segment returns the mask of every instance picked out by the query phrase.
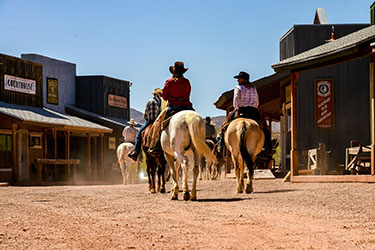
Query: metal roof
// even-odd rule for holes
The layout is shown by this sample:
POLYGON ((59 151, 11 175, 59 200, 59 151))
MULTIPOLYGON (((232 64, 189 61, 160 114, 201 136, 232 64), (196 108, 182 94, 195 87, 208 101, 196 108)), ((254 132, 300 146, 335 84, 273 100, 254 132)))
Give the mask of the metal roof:
POLYGON ((85 129, 86 130, 98 132, 111 133, 112 129, 87 121, 83 119, 65 114, 60 113, 46 108, 42 108, 27 106, 6 103, 0 101, 0 113, 27 123, 33 123, 53 125, 59 127, 61 127, 79 130, 85 129))
MULTIPOLYGON (((112 128, 113 129, 115 127, 123 129, 124 127, 129 125, 129 121, 125 119, 122 119, 113 117, 103 116, 77 107, 72 105, 66 105, 65 109, 67 113, 80 117, 84 119, 92 120, 92 121, 112 128)), ((135 127, 139 127, 142 126, 138 123, 135 123, 135 127)))
POLYGON ((279 71, 283 70, 290 69, 300 66, 305 63, 310 62, 329 56, 341 53, 345 54, 351 54, 359 51, 358 46, 367 42, 375 41, 375 24, 370 26, 333 41, 327 43, 304 52, 276 63, 272 67, 275 71, 279 71))

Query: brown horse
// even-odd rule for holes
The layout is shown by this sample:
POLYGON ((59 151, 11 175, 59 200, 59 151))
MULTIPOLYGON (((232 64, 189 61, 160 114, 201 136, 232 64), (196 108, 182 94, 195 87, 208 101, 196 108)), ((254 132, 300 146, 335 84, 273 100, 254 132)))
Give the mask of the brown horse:
POLYGON ((248 177, 247 184, 245 189, 246 193, 250 193, 253 191, 252 178, 254 170, 254 163, 256 159, 257 154, 261 152, 264 142, 264 134, 262 130, 259 126, 257 122, 251 119, 243 118, 238 118, 230 123, 225 134, 225 142, 227 147, 231 153, 232 162, 234 166, 237 179, 237 193, 242 193, 244 188, 244 166, 246 165, 248 169, 248 177))
POLYGON ((215 142, 211 139, 210 138, 206 138, 205 142, 206 142, 207 146, 211 149, 215 156, 216 156, 217 162, 216 164, 208 165, 207 164, 206 160, 203 155, 201 156, 200 167, 199 176, 199 180, 216 180, 217 178, 221 179, 221 171, 222 167, 226 162, 225 157, 220 153, 217 150, 215 142))
POLYGON ((158 154, 160 155, 154 156, 148 153, 148 148, 145 144, 145 139, 150 130, 151 126, 149 126, 145 129, 144 133, 142 145, 143 150, 145 153, 146 162, 147 168, 148 179, 149 185, 149 189, 151 193, 155 193, 157 191, 164 193, 166 192, 165 185, 166 182, 165 177, 166 161, 163 153, 158 154), (158 177, 157 188, 155 186, 155 182, 156 182, 155 178, 156 172, 158 177))

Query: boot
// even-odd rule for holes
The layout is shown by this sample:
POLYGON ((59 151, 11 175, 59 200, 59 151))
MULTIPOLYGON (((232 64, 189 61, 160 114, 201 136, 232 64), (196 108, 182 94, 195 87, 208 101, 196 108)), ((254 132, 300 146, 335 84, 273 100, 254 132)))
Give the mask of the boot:
POLYGON ((223 132, 221 133, 220 134, 218 145, 217 150, 221 155, 223 153, 224 141, 224 132, 223 132))
POLYGON ((161 144, 159 139, 155 147, 151 148, 149 148, 147 152, 152 156, 156 157, 157 156, 161 155, 163 151, 162 150, 161 144))
POLYGON ((138 152, 132 151, 128 154, 128 157, 134 160, 135 161, 137 161, 139 154, 138 152))

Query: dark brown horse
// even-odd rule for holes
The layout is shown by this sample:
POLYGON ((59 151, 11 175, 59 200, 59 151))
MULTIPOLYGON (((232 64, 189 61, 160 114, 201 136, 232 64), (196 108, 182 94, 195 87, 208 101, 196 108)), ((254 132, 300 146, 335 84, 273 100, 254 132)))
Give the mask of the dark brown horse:
POLYGON ((145 139, 147 135, 147 134, 150 130, 151 126, 149 126, 145 129, 144 133, 142 147, 145 154, 147 170, 149 186, 149 189, 151 193, 155 193, 157 191, 164 193, 166 192, 165 185, 166 181, 165 174, 166 164, 167 164, 163 153, 162 152, 159 154, 155 156, 148 153, 148 148, 145 144, 145 139), (157 184, 158 184, 156 189, 155 185, 156 179, 155 181, 156 171, 158 177, 157 184))

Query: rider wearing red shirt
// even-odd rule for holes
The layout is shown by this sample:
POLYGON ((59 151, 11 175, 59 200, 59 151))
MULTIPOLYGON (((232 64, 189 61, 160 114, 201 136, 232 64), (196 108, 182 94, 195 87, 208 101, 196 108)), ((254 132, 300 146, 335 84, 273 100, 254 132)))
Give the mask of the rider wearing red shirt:
POLYGON ((169 69, 173 76, 165 82, 162 92, 161 96, 164 100, 168 101, 169 105, 168 111, 166 117, 169 117, 173 113, 178 112, 182 110, 194 110, 190 101, 191 86, 189 80, 182 75, 189 69, 184 67, 184 63, 176 61, 173 67, 171 65, 169 69))

